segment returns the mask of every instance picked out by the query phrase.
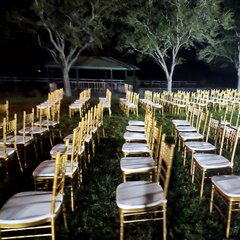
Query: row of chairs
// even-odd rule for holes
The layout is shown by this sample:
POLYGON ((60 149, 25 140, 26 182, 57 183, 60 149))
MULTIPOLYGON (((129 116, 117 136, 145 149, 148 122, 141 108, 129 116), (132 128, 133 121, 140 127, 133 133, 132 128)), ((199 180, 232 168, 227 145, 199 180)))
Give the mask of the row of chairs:
POLYGON ((164 114, 164 109, 162 104, 161 103, 161 94, 156 92, 151 92, 153 91, 146 90, 144 93, 144 97, 142 98, 140 98, 140 102, 144 109, 147 106, 145 105, 149 105, 154 109, 154 115, 156 111, 160 112, 163 116, 164 114))
POLYGON ((99 102, 103 105, 104 109, 107 109, 109 113, 110 118, 112 113, 111 107, 111 103, 112 93, 108 88, 106 91, 106 93, 105 97, 99 97, 99 102))
MULTIPOLYGON (((213 206, 224 216, 222 205, 223 202, 227 207, 227 216, 226 237, 229 238, 230 232, 231 216, 233 211, 239 211, 238 207, 240 196, 239 194, 240 190, 240 177, 233 174, 235 156, 240 135, 240 127, 235 128, 231 126, 225 121, 214 119, 210 113, 208 124, 206 139, 204 135, 201 139, 195 139, 190 137, 184 142, 183 147, 184 154, 183 161, 185 164, 187 152, 191 153, 191 165, 190 170, 192 181, 198 180, 200 183, 200 198, 204 197, 203 196, 205 183, 205 179, 210 175, 212 187, 210 203, 210 212, 212 212, 213 206), (219 206, 217 201, 213 200, 215 195, 222 200, 219 206), (200 179, 198 176, 195 172, 200 172, 200 179), (211 137, 212 142, 208 142, 211 137), (209 174, 214 172, 215 174, 209 174)), ((193 128, 188 120, 173 120, 173 125, 179 136, 181 136, 183 130, 188 131, 188 129, 191 136, 200 135, 196 131, 194 132, 193 128)), ((199 115, 208 115, 208 113, 199 112, 199 115)))
POLYGON ((80 117, 80 119, 87 110, 89 106, 89 102, 91 98, 91 88, 84 90, 80 92, 79 97, 79 98, 69 105, 69 117, 71 118, 74 114, 75 112, 79 112, 80 117))
POLYGON ((36 106, 36 112, 37 116, 39 116, 41 109, 45 109, 48 108, 57 103, 60 103, 63 98, 64 92, 63 88, 60 88, 48 93, 48 97, 47 100, 41 103, 36 106))
POLYGON ((120 98, 120 102, 119 103, 120 108, 128 117, 129 115, 129 113, 132 112, 138 116, 138 110, 139 98, 139 94, 131 91, 127 91, 126 94, 126 98, 120 98))
POLYGON ((0 229, 1 239, 9 239, 41 237, 51 237, 52 240, 56 239, 55 230, 56 221, 60 213, 62 212, 64 217, 64 226, 67 231, 67 224, 66 211, 64 199, 64 191, 66 167, 68 147, 68 140, 62 153, 57 152, 53 173, 52 186, 51 190, 45 191, 26 191, 17 193, 10 197, 0 210, 0 229))
POLYGON ((156 122, 154 118, 154 114, 151 106, 146 106, 145 121, 136 121, 132 120, 128 122, 127 131, 124 135, 125 143, 122 148, 124 156, 120 161, 120 165, 123 175, 123 182, 117 187, 116 196, 116 202, 120 212, 120 239, 124 239, 124 224, 128 223, 148 221, 155 221, 159 220, 163 221, 163 239, 166 240, 167 236, 166 221, 167 193, 171 170, 174 151, 174 145, 170 145, 166 143, 164 134, 162 134, 162 128, 156 126, 156 122), (146 181, 129 181, 130 176, 143 173, 150 173, 150 178, 146 181))
POLYGON ((75 193, 76 189, 75 184, 79 187, 82 180, 82 171, 87 162, 86 152, 91 150, 91 155, 94 155, 95 141, 99 141, 102 133, 104 135, 103 126, 103 108, 102 104, 98 104, 90 109, 82 118, 77 127, 73 129, 72 133, 64 138, 64 142, 56 145, 50 150, 51 160, 45 160, 38 165, 33 172, 35 192, 18 193, 13 196, 9 200, 0 211, 0 228, 2 233, 1 238, 6 231, 6 239, 11 239, 11 237, 19 237, 23 238, 30 237, 44 237, 51 236, 52 239, 55 239, 55 219, 63 209, 64 217, 64 223, 67 230, 66 213, 66 209, 64 201, 64 188, 63 183, 66 182, 66 188, 70 188, 71 206, 71 210, 75 211, 75 193), (48 191, 52 188, 53 192, 48 191), (14 214, 11 213, 14 208, 14 214), (13 232, 13 236, 9 235, 13 232), (62 172, 58 174, 59 170, 62 172))

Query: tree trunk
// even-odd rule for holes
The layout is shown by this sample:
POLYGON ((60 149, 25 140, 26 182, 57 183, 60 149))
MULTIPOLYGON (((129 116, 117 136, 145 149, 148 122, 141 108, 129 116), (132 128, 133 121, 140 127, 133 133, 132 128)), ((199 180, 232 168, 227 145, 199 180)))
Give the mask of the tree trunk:
POLYGON ((172 90, 172 79, 169 75, 169 77, 167 77, 167 88, 168 92, 170 92, 171 94, 172 90))
POLYGON ((237 70, 238 80, 237 89, 240 90, 240 64, 238 64, 237 70))
POLYGON ((63 67, 62 71, 63 73, 64 87, 65 91, 65 95, 69 97, 72 96, 70 81, 69 76, 69 71, 67 67, 63 67))

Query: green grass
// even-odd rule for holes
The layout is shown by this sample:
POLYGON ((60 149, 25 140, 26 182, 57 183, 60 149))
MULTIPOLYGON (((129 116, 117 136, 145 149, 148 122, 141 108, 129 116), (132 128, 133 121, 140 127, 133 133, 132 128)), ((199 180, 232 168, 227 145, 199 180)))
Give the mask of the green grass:
MULTIPOLYGON (((80 188, 77 192, 76 205, 76 211, 73 213, 70 212, 69 192, 66 193, 68 216, 69 232, 64 231, 61 217, 57 226, 57 239, 119 239, 119 218, 118 209, 115 202, 116 188, 122 181, 122 177, 120 167, 120 160, 122 156, 121 148, 124 141, 123 136, 128 119, 137 119, 137 117, 131 114, 129 118, 126 117, 118 107, 118 97, 113 97, 112 117, 108 117, 108 111, 104 112, 104 121, 105 137, 101 138, 100 144, 96 145, 96 156, 92 159, 90 164, 84 169, 83 176, 83 181, 80 188)), ((190 174, 190 161, 187 161, 187 165, 183 169, 182 162, 181 153, 176 149, 172 171, 168 197, 167 219, 168 239, 209 240, 215 239, 217 240, 224 239, 225 235, 225 223, 218 213, 214 210, 212 215, 209 215, 210 181, 206 181, 204 197, 200 202, 199 195, 199 183, 192 184, 190 174)), ((1 205, 14 193, 20 191, 33 189, 33 180, 31 176, 31 172, 37 165, 40 162, 34 158, 34 154, 30 153, 28 156, 29 167, 23 174, 18 171, 16 166, 12 163, 12 172, 10 177, 7 181, 3 175, 0 184, 0 201, 1 205)), ((161 222, 151 222, 149 223, 138 223, 125 225, 125 240, 141 239, 154 240, 161 239, 162 233, 161 222)), ((76 126, 79 120, 77 113, 74 118, 69 119, 68 114, 68 105, 72 99, 66 99, 63 104, 61 121, 63 136, 71 132, 72 128, 76 126)), ((171 119, 180 117, 166 112, 163 117, 158 114, 156 116, 158 125, 163 125, 163 130, 167 135, 171 135, 172 131, 171 126, 171 119)), ((231 239, 240 239, 239 217, 233 214, 233 219, 231 227, 231 239)), ((45 149, 46 149, 40 161, 50 157, 49 154, 50 146, 46 138, 45 149)), ((238 150, 237 155, 235 173, 239 172, 239 163, 240 159, 238 150)), ((138 119, 144 119, 144 112, 141 108, 138 119)), ((97 98, 93 98, 92 104, 97 103, 97 98)), ((21 111, 25 108, 23 103, 22 107, 21 111)), ((17 98, 16 103, 21 102, 17 98)), ((34 104, 39 101, 31 101, 34 104)), ((186 117, 182 113, 181 118, 186 117)), ((57 143, 62 139, 56 139, 57 143)))

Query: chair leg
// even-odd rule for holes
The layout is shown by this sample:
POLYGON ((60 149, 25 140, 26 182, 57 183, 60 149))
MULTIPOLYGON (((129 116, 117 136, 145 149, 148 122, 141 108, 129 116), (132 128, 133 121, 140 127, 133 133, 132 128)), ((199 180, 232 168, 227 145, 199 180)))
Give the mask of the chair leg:
POLYGON ((53 219, 51 219, 51 239, 54 240, 55 240, 55 220, 53 219))
POLYGON ((192 173, 192 183, 194 183, 195 177, 195 162, 193 160, 192 173))
POLYGON ((120 240, 123 240, 124 238, 124 216, 123 211, 124 210, 120 209, 120 240))
POLYGON ((226 235, 227 240, 229 238, 230 230, 231 219, 232 211, 232 201, 230 200, 228 208, 228 215, 227 220, 226 235))
POLYGON ((167 238, 167 233, 166 218, 166 204, 163 204, 163 240, 166 240, 167 238))
POLYGON ((71 177, 70 182, 70 188, 71 202, 71 209, 73 213, 74 211, 74 191, 73 180, 71 177))
POLYGON ((123 182, 126 182, 126 176, 125 172, 121 173, 123 174, 123 182))
POLYGON ((210 202, 210 215, 212 212, 213 208, 214 194, 215 190, 214 192, 215 188, 213 184, 212 185, 211 195, 210 202))
POLYGON ((22 164, 20 160, 19 154, 17 148, 16 151, 17 158, 21 172, 23 172, 23 169, 22 164))
POLYGON ((203 169, 202 176, 201 186, 200 193, 200 197, 201 199, 203 195, 204 183, 205 179, 205 175, 206 171, 204 170, 203 169))

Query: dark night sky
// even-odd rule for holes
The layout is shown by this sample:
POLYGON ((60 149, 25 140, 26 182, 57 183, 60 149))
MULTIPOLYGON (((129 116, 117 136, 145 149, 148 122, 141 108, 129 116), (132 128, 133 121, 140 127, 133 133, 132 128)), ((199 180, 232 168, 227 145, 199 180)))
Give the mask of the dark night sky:
MULTIPOLYGON (((45 51, 38 47, 36 40, 29 34, 16 32, 9 37, 0 36, 0 50, 1 54, 0 67, 0 76, 29 76, 34 77, 43 75, 45 73, 39 74, 38 69, 44 69, 44 64, 51 59, 50 55, 45 51)), ((230 87, 236 87, 236 71, 232 67, 221 69, 214 68, 207 64, 196 60, 195 55, 193 51, 183 53, 187 60, 186 60, 183 65, 177 67, 174 76, 174 80, 189 81, 199 81, 207 85, 212 84, 212 82, 216 81, 220 84, 224 84, 228 83, 230 87)), ((139 79, 149 79, 164 80, 165 77, 160 67, 152 61, 137 62, 135 56, 131 56, 126 54, 120 53, 114 50, 111 46, 100 51, 92 53, 94 55, 111 56, 129 63, 137 65, 142 70, 138 72, 139 79)), ((12 1, 2 1, 0 8, 0 20, 4 22, 4 13, 10 9, 17 6, 18 4, 22 4, 21 1, 16 0, 12 1)), ((87 55, 92 54, 88 52, 87 55)))

